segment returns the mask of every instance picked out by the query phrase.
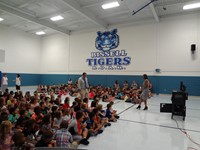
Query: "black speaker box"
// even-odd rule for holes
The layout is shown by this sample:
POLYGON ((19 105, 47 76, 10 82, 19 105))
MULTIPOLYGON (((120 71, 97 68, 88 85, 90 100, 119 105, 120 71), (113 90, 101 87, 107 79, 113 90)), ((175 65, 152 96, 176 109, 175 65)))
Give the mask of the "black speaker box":
POLYGON ((196 49, 196 44, 192 44, 191 46, 191 50, 193 53, 196 49))
POLYGON ((160 112, 169 113, 173 112, 172 111, 172 104, 166 103, 160 103, 160 112))

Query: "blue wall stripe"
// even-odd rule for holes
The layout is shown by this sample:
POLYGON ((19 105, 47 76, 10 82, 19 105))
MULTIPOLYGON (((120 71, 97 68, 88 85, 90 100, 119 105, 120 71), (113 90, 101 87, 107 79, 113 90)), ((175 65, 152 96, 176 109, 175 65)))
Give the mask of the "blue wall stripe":
MULTIPOLYGON (((186 87, 189 94, 190 95, 196 96, 200 96, 200 77, 180 76, 149 76, 149 80, 150 80, 153 86, 153 92, 157 93, 157 94, 161 93, 162 94, 171 94, 173 90, 179 90, 180 86, 180 82, 182 81, 186 87)), ((107 87, 113 87, 115 81, 118 80, 120 86, 123 86, 124 81, 127 80, 130 85, 134 79, 140 86, 142 84, 143 80, 142 76, 130 75, 88 75, 88 79, 91 85, 96 85, 100 84, 107 87)), ((74 83, 81 75, 58 75, 52 74, 54 75, 45 74, 47 75, 42 74, 44 75, 41 75, 41 84, 62 84, 67 83, 67 82, 70 77, 74 83)))
POLYGON ((161 93, 171 93, 172 89, 173 90, 179 89, 180 82, 183 81, 184 85, 185 85, 187 90, 189 94, 189 95, 200 96, 200 77, 192 77, 186 76, 188 77, 178 76, 159 76, 158 78, 157 76, 158 92, 161 93))
MULTIPOLYGON (((189 94, 190 95, 196 96, 200 96, 200 77, 186 76, 149 76, 149 80, 150 80, 153 86, 153 92, 157 93, 157 94, 161 93, 162 94, 171 94, 173 90, 179 90, 180 82, 182 81, 186 87, 189 94)), ((41 84, 44 85, 63 84, 67 83, 68 79, 71 78, 74 84, 74 82, 82 75, 74 75, 68 74, 70 75, 58 74, 20 74, 22 79, 22 86, 29 86, 41 84)), ((127 80, 130 85, 134 79, 138 84, 139 85, 141 85, 143 81, 142 74, 141 76, 135 75, 88 75, 88 79, 91 85, 96 85, 100 84, 107 87, 113 87, 115 81, 118 80, 120 86, 123 86, 124 81, 127 80)), ((15 80, 16 74, 14 73, 7 73, 7 75, 9 79, 9 86, 14 86, 16 82, 12 81, 15 80)))
POLYGON ((66 84, 70 78, 72 79, 73 83, 80 77, 78 76, 82 76, 80 75, 71 75, 55 74, 41 74, 40 77, 40 82, 41 80, 40 84, 45 85, 50 85, 57 84, 55 85, 62 84, 66 84))
MULTIPOLYGON (((40 74, 28 74, 20 73, 20 74, 22 81, 22 86, 31 86, 38 85, 40 82, 40 74)), ((6 73, 8 78, 8 82, 9 86, 15 86, 15 81, 12 81, 16 79, 16 73, 6 73)))

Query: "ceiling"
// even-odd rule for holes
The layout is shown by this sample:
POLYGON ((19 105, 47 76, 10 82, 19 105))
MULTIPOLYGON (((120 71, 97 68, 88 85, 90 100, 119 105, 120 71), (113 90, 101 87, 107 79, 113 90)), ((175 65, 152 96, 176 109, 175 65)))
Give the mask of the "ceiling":
POLYGON ((132 15, 134 10, 135 12, 150 2, 152 0, 0 0, 0 17, 5 19, 0 23, 12 28, 16 28, 30 33, 34 33, 37 31, 45 31, 47 35, 59 32, 66 34, 82 30, 96 28, 102 28, 106 29, 110 26, 138 22, 146 20, 151 20, 159 23, 161 18, 174 15, 180 15, 190 13, 197 13, 200 9, 196 9, 188 11, 183 11, 183 5, 194 1, 190 0, 158 0, 143 8, 137 13, 134 15, 132 15), (107 3, 114 1, 118 1, 120 4, 120 6, 115 8, 104 10, 101 7, 102 4, 107 3), (56 22, 51 22, 50 18, 57 15, 60 15, 64 17, 64 19, 56 22))

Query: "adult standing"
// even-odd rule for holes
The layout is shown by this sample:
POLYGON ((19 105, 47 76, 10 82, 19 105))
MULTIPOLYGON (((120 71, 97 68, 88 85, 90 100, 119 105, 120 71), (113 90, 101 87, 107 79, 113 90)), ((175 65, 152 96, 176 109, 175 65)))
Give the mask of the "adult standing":
POLYGON ((88 98, 88 96, 89 90, 88 92, 89 86, 87 76, 88 75, 84 72, 80 78, 78 80, 78 88, 80 89, 81 93, 81 100, 85 99, 83 98, 88 98))
POLYGON ((138 109, 142 108, 141 107, 141 104, 143 101, 145 106, 143 110, 148 110, 147 101, 147 99, 151 98, 149 96, 150 89, 149 91, 149 89, 150 81, 149 83, 148 77, 145 73, 143 76, 143 80, 144 79, 142 86, 142 92, 140 96, 140 100, 141 99, 137 108, 138 109))
POLYGON ((16 85, 16 90, 19 91, 20 91, 21 81, 21 79, 20 74, 17 74, 16 77, 16 81, 15 79, 16 85))
POLYGON ((1 83, 2 90, 3 94, 8 87, 8 79, 6 74, 4 72, 1 82, 1 83))

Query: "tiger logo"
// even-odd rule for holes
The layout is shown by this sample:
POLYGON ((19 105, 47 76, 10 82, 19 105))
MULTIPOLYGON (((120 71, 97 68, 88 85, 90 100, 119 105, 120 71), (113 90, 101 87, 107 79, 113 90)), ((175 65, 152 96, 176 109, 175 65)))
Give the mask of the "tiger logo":
POLYGON ((103 51, 109 51, 109 50, 117 48, 119 44, 119 36, 117 34, 117 29, 113 29, 112 31, 108 31, 102 32, 98 31, 97 34, 98 35, 96 39, 95 44, 96 49, 103 51))

